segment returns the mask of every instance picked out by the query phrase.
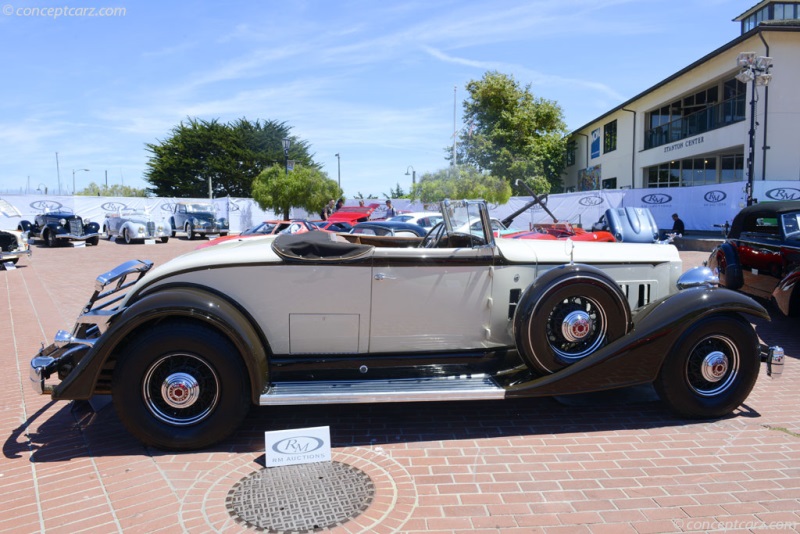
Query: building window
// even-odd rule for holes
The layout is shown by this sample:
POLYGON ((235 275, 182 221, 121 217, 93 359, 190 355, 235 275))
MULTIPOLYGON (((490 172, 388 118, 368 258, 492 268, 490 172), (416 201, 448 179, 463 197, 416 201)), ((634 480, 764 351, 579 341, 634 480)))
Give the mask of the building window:
POLYGON ((607 153, 616 150, 617 146, 617 121, 615 120, 603 126, 603 133, 604 153, 607 153))
POLYGON ((602 189, 616 189, 617 187, 617 178, 615 177, 613 178, 603 179, 602 182, 602 189))
POLYGON ((646 118, 648 129, 645 133, 645 149, 652 148, 674 142, 738 122, 745 120, 746 94, 746 85, 735 79, 730 79, 721 84, 708 87, 647 113, 646 118), (722 93, 723 102, 718 96, 722 93))
POLYGON ((577 145, 574 140, 568 140, 566 147, 566 166, 570 166, 575 165, 576 161, 576 157, 577 145))
POLYGON ((712 156, 703 158, 689 158, 670 162, 644 169, 645 187, 682 187, 709 185, 719 183, 740 182, 744 180, 744 154, 724 154, 717 157, 712 156))

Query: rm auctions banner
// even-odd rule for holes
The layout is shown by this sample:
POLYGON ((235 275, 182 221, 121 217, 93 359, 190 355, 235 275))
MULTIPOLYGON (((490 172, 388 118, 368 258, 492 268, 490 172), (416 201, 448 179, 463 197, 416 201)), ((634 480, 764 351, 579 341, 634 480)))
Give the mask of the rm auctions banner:
MULTIPOLYGON (((728 222, 746 205, 745 182, 693 187, 611 190, 599 190, 547 195, 542 198, 548 210, 561 222, 569 222, 589 229, 609 208, 632 207, 644 207, 650 209, 660 229, 672 229, 671 215, 676 212, 684 222, 688 231, 719 231, 721 226, 728 222)), ((64 207, 85 218, 102 223, 107 213, 123 209, 145 209, 168 220, 175 203, 188 201, 200 203, 209 202, 208 198, 186 199, 151 197, 110 197, 31 195, 7 195, 2 198, 21 213, 21 217, 0 210, 0 229, 15 229, 21 220, 33 220, 35 215, 45 210, 53 211, 64 207)), ((218 215, 229 218, 231 232, 237 233, 262 221, 282 218, 271 212, 262 210, 253 199, 228 197, 212 200, 218 215)), ((754 185, 754 197, 760 202, 787 200, 800 200, 800 181, 757 181, 754 185)), ((541 205, 536 205, 519 214, 511 225, 519 230, 530 229, 533 224, 550 223, 554 220, 541 205)), ((501 220, 525 206, 533 197, 512 197, 505 205, 489 205, 491 215, 501 220)), ((438 211, 438 205, 396 198, 392 203, 398 211, 438 211)), ((290 216, 297 218, 319 219, 318 214, 306 214, 303 210, 295 209, 290 216)), ((382 207, 371 216, 376 219, 385 216, 383 202, 372 198, 371 202, 379 202, 382 207)), ((358 199, 348 199, 344 205, 358 205, 358 199)))

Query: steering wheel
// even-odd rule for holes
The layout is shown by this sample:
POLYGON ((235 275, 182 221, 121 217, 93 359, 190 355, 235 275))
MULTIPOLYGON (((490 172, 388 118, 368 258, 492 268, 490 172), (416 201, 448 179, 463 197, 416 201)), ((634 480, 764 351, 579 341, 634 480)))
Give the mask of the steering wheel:
POLYGON ((439 222, 431 228, 424 237, 420 244, 420 248, 437 248, 442 236, 444 233, 444 222, 439 222))

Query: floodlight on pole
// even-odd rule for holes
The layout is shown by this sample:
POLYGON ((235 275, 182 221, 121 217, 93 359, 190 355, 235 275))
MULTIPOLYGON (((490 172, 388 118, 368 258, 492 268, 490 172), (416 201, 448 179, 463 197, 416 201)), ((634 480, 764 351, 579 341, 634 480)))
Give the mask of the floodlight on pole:
POLYGON ((340 157, 340 153, 336 153, 334 157, 337 157, 337 173, 338 185, 341 190, 341 178, 340 157))
POLYGON ((741 69, 735 78, 742 83, 751 83, 750 116, 750 128, 748 132, 749 142, 747 163, 748 175, 746 187, 746 202, 749 207, 754 203, 753 193, 754 185, 754 154, 756 119, 756 86, 766 86, 771 82, 772 76, 770 72, 773 65, 773 58, 765 56, 757 56, 755 52, 744 52, 737 56, 737 64, 741 69))
POLYGON ((285 173, 288 177, 288 163, 289 151, 291 144, 291 140, 288 138, 284 138, 282 141, 285 159, 285 173))

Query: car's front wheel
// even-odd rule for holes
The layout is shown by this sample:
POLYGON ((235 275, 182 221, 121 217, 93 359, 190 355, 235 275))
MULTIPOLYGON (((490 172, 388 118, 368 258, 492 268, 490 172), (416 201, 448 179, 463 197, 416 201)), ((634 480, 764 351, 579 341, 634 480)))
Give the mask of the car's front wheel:
POLYGON ((721 417, 730 413, 744 402, 755 384, 760 369, 760 358, 757 337, 752 327, 740 317, 731 315, 705 317, 693 325, 678 341, 667 356, 654 385, 660 397, 673 411, 682 416, 693 418, 712 418, 721 417))
POLYGON ((185 232, 189 240, 191 240, 195 239, 195 234, 193 225, 191 223, 187 223, 185 228, 185 232))
POLYGON ((123 228, 123 238, 126 244, 130 244, 132 243, 132 239, 129 231, 126 227, 124 230, 123 228))
POLYGON ((112 384, 112 395, 115 408, 121 420, 132 434, 146 444, 166 449, 196 449, 209 446, 225 438, 236 429, 246 415, 250 405, 250 387, 245 366, 231 342, 220 333, 202 324, 181 321, 163 323, 136 337, 125 347, 115 366, 112 384))
POLYGON ((49 230, 45 230, 43 236, 46 247, 55 247, 57 244, 57 240, 53 231, 48 229, 49 230))
POLYGON ((96 236, 89 238, 87 241, 88 244, 94 246, 98 246, 99 244, 99 236, 96 236))
POLYGON ((169 236, 164 236, 160 238, 162 243, 167 243, 169 240, 169 236))

